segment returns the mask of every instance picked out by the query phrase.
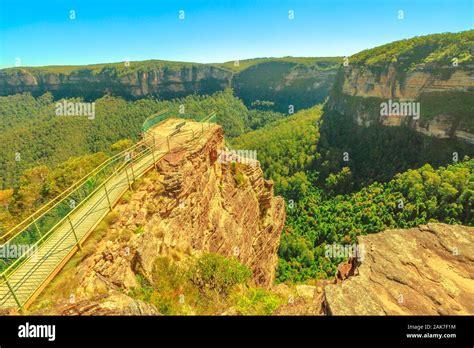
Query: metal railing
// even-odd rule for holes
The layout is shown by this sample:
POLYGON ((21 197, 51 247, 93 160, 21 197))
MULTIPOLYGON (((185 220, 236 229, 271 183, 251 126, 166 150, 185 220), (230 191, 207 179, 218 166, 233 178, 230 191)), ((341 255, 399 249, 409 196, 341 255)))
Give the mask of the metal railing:
POLYGON ((144 133, 157 124, 167 118, 167 113, 169 112, 168 108, 150 116, 144 121, 142 126, 142 130, 144 133))
MULTIPOLYGON (((170 143, 174 137, 189 135, 191 141, 200 138, 205 132, 204 122, 199 130, 183 130, 184 123, 168 136, 159 139, 149 130, 164 119, 168 110, 146 119, 147 127, 143 127, 143 139, 136 144, 106 160, 89 173, 39 209, 3 236, 0 240, 8 238, 0 247, 4 249, 10 245, 20 245, 24 243, 29 246, 27 251, 11 263, 0 257, 1 265, 7 266, 0 275, 0 288, 9 289, 0 294, 0 307, 13 298, 18 308, 24 307, 51 276, 78 250, 97 225, 108 213, 128 189, 132 189, 132 184, 172 150, 170 143), (17 294, 27 282, 34 276, 36 271, 52 257, 56 257, 59 261, 46 276, 42 274, 43 280, 38 281, 33 292, 22 297, 17 294), (19 272, 25 264, 25 272, 19 272), (46 244, 48 248, 40 248, 46 244)), ((211 114, 201 120, 206 123, 216 115, 211 114)), ((207 130, 211 127, 209 122, 207 130)))

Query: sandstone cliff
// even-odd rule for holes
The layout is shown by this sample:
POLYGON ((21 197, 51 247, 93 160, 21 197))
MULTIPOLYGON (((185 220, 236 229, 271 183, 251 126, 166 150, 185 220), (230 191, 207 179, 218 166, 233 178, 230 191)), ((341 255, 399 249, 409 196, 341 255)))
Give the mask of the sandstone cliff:
POLYGON ((0 70, 0 95, 6 95, 29 92, 35 97, 49 91, 56 99, 66 97, 82 97, 86 99, 93 99, 108 94, 134 99, 149 96, 167 99, 194 94, 211 94, 230 86, 234 87, 236 95, 249 106, 256 100, 275 102, 275 109, 287 113, 290 103, 297 109, 309 107, 323 101, 329 95, 340 62, 334 58, 314 58, 315 62, 308 58, 309 63, 301 63, 269 58, 247 61, 245 69, 235 70, 229 63, 221 64, 207 64, 155 61, 131 62, 127 67, 124 63, 78 66, 66 66, 11 68, 0 70))
POLYGON ((128 98, 137 98, 151 95, 163 98, 179 97, 194 93, 203 94, 209 94, 223 89, 229 85, 232 76, 231 72, 217 67, 197 64, 193 65, 189 64, 180 65, 171 68, 161 64, 144 68, 129 68, 115 64, 110 66, 106 65, 101 68, 93 68, 86 66, 69 68, 65 70, 60 67, 56 69, 17 68, 0 70, 0 87, 1 95, 29 92, 36 96, 50 91, 56 98, 80 96, 90 100, 108 94, 116 95, 128 98))
MULTIPOLYGON (((115 221, 106 227, 105 236, 83 253, 79 263, 61 275, 68 289, 61 290, 67 295, 54 300, 63 305, 53 311, 60 313, 87 313, 88 308, 94 308, 93 314, 155 314, 155 310, 120 293, 140 286, 137 280, 137 275, 150 280, 156 257, 165 256, 176 260, 208 252, 235 257, 252 270, 254 284, 268 288, 273 281, 281 231, 285 222, 285 206, 282 198, 273 196, 273 184, 263 179, 263 174, 258 162, 251 164, 227 163, 219 158, 219 152, 224 149, 223 129, 215 124, 205 136, 168 155, 159 162, 157 169, 138 182, 134 191, 115 208, 115 221), (76 304, 70 306, 67 301, 71 293, 76 304), (110 294, 104 299, 96 300, 97 295, 110 294), (85 300, 84 309, 76 303, 85 300)), ((171 119, 162 123, 162 127, 172 127, 181 120, 171 119)))
POLYGON ((389 126, 409 125, 418 131, 428 135, 443 138, 454 137, 474 143, 474 111, 472 103, 474 96, 474 67, 470 65, 455 67, 420 67, 404 72, 397 70, 397 65, 392 63, 376 69, 360 65, 341 67, 328 104, 329 108, 344 114, 351 115, 356 123, 361 126, 367 126, 377 123, 389 126), (414 101, 420 103, 420 118, 391 116, 385 117, 380 115, 380 104, 390 100, 396 101, 414 101))
POLYGON ((474 59, 472 55, 472 46, 474 42, 474 30, 464 31, 465 32, 434 34, 397 41, 362 51, 348 58, 339 70, 328 104, 329 108, 351 117, 360 126, 379 124, 390 126, 406 125, 431 137, 458 139, 474 143, 474 59), (402 115, 393 110, 381 114, 381 104, 390 100, 397 103, 406 102, 419 103, 419 112, 402 115))
POLYGON ((330 91, 333 85, 338 68, 340 64, 340 60, 331 60, 331 61, 315 63, 311 65, 303 64, 298 64, 294 62, 276 61, 272 61, 258 64, 250 67, 235 75, 232 81, 232 85, 237 96, 242 99, 247 106, 251 106, 256 101, 270 101, 274 103, 273 109, 284 113, 288 112, 289 105, 293 105, 295 110, 299 110, 310 107, 316 104, 324 102, 330 91))
POLYGON ((359 237, 359 243, 364 246, 365 254, 360 264, 353 263, 352 267, 340 267, 339 281, 325 287, 325 313, 332 315, 474 315, 474 228, 456 225, 429 224, 406 230, 388 230, 380 233, 359 237))

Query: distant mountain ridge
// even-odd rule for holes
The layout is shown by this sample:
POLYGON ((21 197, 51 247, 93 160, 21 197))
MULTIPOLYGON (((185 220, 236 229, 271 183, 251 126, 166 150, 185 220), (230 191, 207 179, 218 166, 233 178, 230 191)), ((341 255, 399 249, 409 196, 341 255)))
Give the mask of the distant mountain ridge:
POLYGON ((474 30, 463 32, 428 35, 394 42, 358 53, 349 58, 346 65, 340 67, 328 104, 329 108, 352 118, 360 126, 368 126, 376 124, 391 126, 407 125, 419 132, 438 138, 457 138, 474 143, 474 58, 471 52, 474 45, 474 30), (418 101, 421 107, 421 116, 419 120, 409 117, 380 117, 380 105, 390 99, 397 101, 418 101))
POLYGON ((237 96, 241 97, 248 106, 257 101, 267 101, 279 111, 286 111, 290 105, 297 109, 305 108, 323 101, 328 95, 342 58, 333 57, 323 58, 295 57, 285 57, 281 58, 260 58, 231 62, 211 64, 177 62, 156 60, 75 66, 20 67, 0 70, 0 95, 9 95, 18 93, 29 92, 36 96, 50 91, 56 99, 67 97, 81 97, 92 100, 108 94, 134 99, 150 96, 166 99, 186 96, 190 94, 208 95, 231 86, 235 88, 237 96), (266 77, 256 84, 253 77, 262 75, 266 77))

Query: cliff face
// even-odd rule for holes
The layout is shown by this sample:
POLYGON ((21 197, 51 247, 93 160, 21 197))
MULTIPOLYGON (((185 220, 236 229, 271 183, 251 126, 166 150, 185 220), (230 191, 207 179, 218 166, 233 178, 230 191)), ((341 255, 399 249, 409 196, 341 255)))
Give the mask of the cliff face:
POLYGON ((359 245, 363 245, 365 253, 360 263, 354 262, 339 266, 339 281, 325 287, 325 313, 331 315, 465 315, 474 313, 474 228, 456 225, 429 224, 427 225, 405 230, 391 230, 365 236, 359 237, 359 245))
POLYGON ((27 68, 12 68, 0 70, 0 95, 6 95, 29 92, 36 96, 50 91, 56 99, 67 97, 83 97, 90 100, 109 94, 131 99, 152 96, 167 99, 194 94, 210 94, 224 89, 229 86, 233 86, 237 96, 243 99, 249 107, 255 100, 275 102, 274 110, 288 112, 288 107, 291 103, 297 109, 308 107, 323 101, 328 96, 339 64, 332 61, 319 61, 313 65, 298 64, 293 62, 274 61, 270 60, 255 64, 237 73, 218 65, 155 61, 131 62, 129 67, 119 64, 107 64, 95 66, 27 68))
POLYGON ((343 114, 350 115, 359 126, 367 126, 378 123, 389 126, 407 125, 424 134, 441 138, 458 138, 470 142, 474 142, 474 106, 472 100, 474 100, 474 73, 473 66, 420 66, 403 72, 394 62, 384 66, 370 67, 358 64, 353 66, 341 67, 328 103, 328 107, 343 114), (388 102, 389 98, 395 102, 414 101, 420 103, 420 118, 391 116, 385 117, 380 115, 381 103, 388 102))
POLYGON ((269 101, 274 103, 274 109, 287 114, 289 105, 293 105, 295 110, 299 110, 310 107, 324 101, 332 87, 337 71, 338 64, 331 62, 321 62, 315 65, 307 65, 281 61, 263 63, 253 66, 241 72, 234 77, 232 84, 236 95, 244 101, 247 106, 251 106, 256 101, 269 101))
POLYGON ((456 69, 445 66, 446 76, 436 76, 436 71, 421 68, 404 73, 398 72, 395 64, 390 64, 377 73, 371 69, 363 66, 350 66, 343 69, 344 73, 344 79, 342 87, 342 93, 351 96, 368 97, 411 99, 417 99, 422 93, 441 92, 452 90, 466 91, 474 87, 474 74, 471 69, 456 69), (403 79, 401 75, 405 75, 403 79))
POLYGON ((34 95, 40 95, 49 91, 57 98, 80 96, 89 99, 96 98, 108 93, 129 98, 136 98, 151 95, 164 98, 178 97, 193 93, 204 94, 211 93, 223 89, 229 85, 232 73, 217 67, 202 65, 184 66, 176 69, 156 68, 141 70, 122 71, 114 68, 106 68, 96 71, 85 67, 76 69, 69 73, 55 72, 44 72, 33 69, 16 69, 12 71, 0 71, 0 89, 2 95, 30 92, 34 95))
MULTIPOLYGON (((269 287, 273 281, 281 232, 285 221, 285 207, 283 198, 273 196, 273 184, 263 179, 263 174, 258 162, 253 165, 238 163, 234 165, 222 161, 219 152, 224 149, 223 132, 221 126, 213 126, 207 135, 184 148, 168 155, 160 161, 157 170, 150 173, 136 185, 134 192, 115 208, 116 221, 107 227, 105 238, 95 244, 93 249, 86 253, 77 266, 71 269, 67 277, 76 301, 73 311, 82 311, 76 308, 78 300, 87 299, 93 301, 99 295, 112 293, 115 298, 108 297, 95 304, 99 313, 109 313, 103 307, 120 309, 119 314, 155 313, 147 306, 118 293, 117 289, 128 290, 139 286, 137 275, 150 279, 156 257, 165 256, 177 260, 208 252, 217 253, 224 256, 235 257, 253 271, 253 279, 256 285, 269 287)), ((163 122, 163 127, 171 127, 180 122, 177 118, 163 122)), ((69 310, 67 306, 56 310, 62 313, 69 310)))

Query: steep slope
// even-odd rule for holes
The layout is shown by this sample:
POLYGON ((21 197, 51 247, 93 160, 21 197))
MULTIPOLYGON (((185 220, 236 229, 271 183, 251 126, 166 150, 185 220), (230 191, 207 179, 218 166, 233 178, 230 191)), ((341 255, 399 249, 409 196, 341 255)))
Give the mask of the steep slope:
MULTIPOLYGON (((232 164, 222 160, 220 153, 225 148, 222 128, 214 125, 209 133, 196 143, 166 156, 157 166, 157 170, 138 183, 135 190, 115 208, 114 217, 110 225, 101 227, 105 237, 94 243, 83 254, 75 267, 60 276, 64 281, 59 287, 66 298, 62 298, 53 289, 51 293, 55 300, 63 300, 73 294, 78 301, 121 289, 126 292, 141 286, 139 279, 151 280, 155 262, 158 257, 169 257, 177 259, 194 256, 209 252, 235 258, 252 270, 254 284, 263 287, 269 287, 274 279, 280 235, 285 221, 284 201, 279 197, 274 197, 272 183, 264 180, 259 164, 232 164)), ((159 126, 172 127, 183 120, 169 119, 159 126)), ((119 299, 135 306, 135 301, 119 299)))
POLYGON ((263 108, 268 107, 279 112, 288 113, 290 106, 296 111, 307 108, 324 101, 332 87, 336 75, 337 69, 342 61, 342 58, 321 58, 317 59, 309 59, 305 61, 279 60, 269 60, 250 66, 236 74, 232 82, 232 86, 237 96, 249 107, 263 108))
POLYGON ((359 266, 356 261, 352 267, 340 267, 340 277, 346 279, 325 287, 325 314, 337 315, 474 315, 474 228, 458 225, 428 224, 405 230, 389 230, 376 234, 358 237, 358 242, 365 252, 359 266))
POLYGON ((302 110, 292 115, 268 124, 262 128, 241 135, 231 141, 232 146, 239 149, 256 150, 258 158, 264 170, 265 176, 270 179, 274 180, 277 193, 285 194, 286 198, 296 198, 310 186, 310 182, 307 176, 310 170, 314 169, 315 161, 318 156, 316 152, 316 147, 319 136, 319 130, 318 123, 322 114, 322 106, 315 106, 309 109, 302 110))
POLYGON ((151 95, 166 99, 185 96, 189 94, 209 94, 223 89, 228 86, 232 73, 217 67, 194 63, 169 62, 165 61, 146 61, 142 62, 119 63, 84 66, 57 66, 34 68, 8 68, 0 71, 0 88, 2 95, 29 92, 36 96, 50 91, 56 98, 71 97, 81 97, 90 100, 109 94, 133 99, 151 95))
POLYGON ((405 124, 427 135, 444 138, 451 137, 474 142, 474 60, 471 51, 474 41, 474 30, 452 34, 436 34, 399 41, 361 52, 349 58, 348 65, 340 68, 328 105, 330 109, 351 116, 358 125, 367 126, 377 123, 390 126, 405 124), (381 103, 389 101, 415 101, 420 103, 420 117, 381 116, 381 103))
POLYGON ((474 61, 471 50, 474 40, 474 30, 464 32, 429 35, 395 42, 358 53, 348 59, 347 65, 340 68, 328 101, 322 123, 319 150, 324 158, 323 178, 330 172, 338 172, 345 166, 351 167, 356 189, 375 181, 387 181, 397 173, 429 163, 435 166, 445 165, 474 154, 474 61))
POLYGON ((308 58, 287 57, 283 58, 263 58, 240 61, 237 67, 234 62, 219 64, 201 64, 154 60, 146 61, 78 66, 59 66, 10 68, 0 70, 0 95, 8 95, 29 92, 37 96, 49 91, 57 99, 67 97, 80 97, 90 100, 109 94, 129 99, 134 99, 150 96, 166 99, 181 97, 191 94, 211 94, 231 86, 235 88, 237 95, 250 107, 254 101, 262 101, 274 103, 269 109, 287 112, 290 104, 299 109, 316 104, 328 96, 338 67, 340 63, 340 58, 308 58))

